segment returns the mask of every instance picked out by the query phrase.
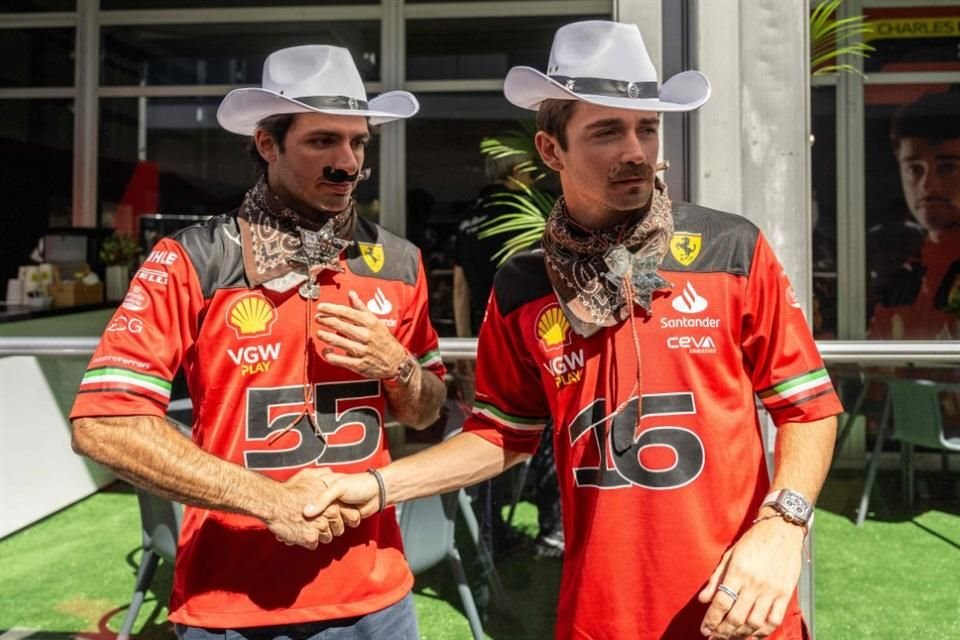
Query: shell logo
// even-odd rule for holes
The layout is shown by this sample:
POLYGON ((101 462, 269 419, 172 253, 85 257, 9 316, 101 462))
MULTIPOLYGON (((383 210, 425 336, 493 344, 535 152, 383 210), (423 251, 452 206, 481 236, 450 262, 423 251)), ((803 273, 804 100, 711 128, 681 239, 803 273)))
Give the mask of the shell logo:
POLYGON ((278 316, 273 304, 262 295, 251 294, 242 297, 228 308, 226 316, 227 324, 235 330, 238 339, 243 339, 270 334, 278 316))
POLYGON ((543 309, 537 318, 536 325, 537 335, 546 351, 553 350, 569 344, 571 327, 563 312, 558 305, 554 304, 543 309))

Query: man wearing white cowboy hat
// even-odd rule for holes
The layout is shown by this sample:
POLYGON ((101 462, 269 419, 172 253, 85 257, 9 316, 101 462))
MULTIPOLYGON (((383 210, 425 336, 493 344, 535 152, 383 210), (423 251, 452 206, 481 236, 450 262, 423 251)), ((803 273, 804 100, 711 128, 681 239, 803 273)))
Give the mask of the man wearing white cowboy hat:
MULTIPOLYGON (((803 631, 795 595, 804 537, 829 463, 840 405, 785 274, 760 231, 745 218, 672 201, 656 173, 661 111, 690 111, 707 102, 711 86, 702 74, 688 70, 659 85, 636 25, 594 21, 567 25, 556 33, 546 75, 526 66, 510 70, 503 92, 513 104, 537 111, 536 146, 545 163, 559 173, 563 194, 548 220, 540 250, 515 256, 498 272, 478 346, 476 405, 464 433, 428 451, 380 469, 388 503, 448 490, 502 471, 534 452, 548 416, 552 417, 566 539, 556 638, 667 639, 754 637, 801 638, 803 631), (778 426, 775 478, 769 483, 755 404, 757 395, 778 426)), ((381 497, 371 477, 337 478, 309 514, 337 498, 370 514, 381 497)))
POLYGON ((418 639, 410 589, 414 581, 403 556, 400 533, 393 508, 362 522, 356 509, 332 507, 307 519, 303 510, 330 480, 330 469, 361 472, 389 463, 383 420, 388 411, 402 423, 422 427, 434 422, 445 393, 436 336, 427 313, 427 289, 419 252, 412 244, 357 216, 352 195, 361 179, 369 125, 414 116, 419 104, 410 93, 394 91, 369 100, 349 52, 339 47, 310 45, 276 51, 265 61, 263 87, 234 90, 222 101, 217 118, 227 130, 248 136, 263 173, 238 210, 161 239, 136 275, 127 296, 105 332, 83 380, 73 411, 75 450, 105 464, 130 481, 187 505, 178 550, 170 612, 180 638, 418 639), (164 421, 173 375, 183 367, 194 406, 193 440, 181 436, 164 421))

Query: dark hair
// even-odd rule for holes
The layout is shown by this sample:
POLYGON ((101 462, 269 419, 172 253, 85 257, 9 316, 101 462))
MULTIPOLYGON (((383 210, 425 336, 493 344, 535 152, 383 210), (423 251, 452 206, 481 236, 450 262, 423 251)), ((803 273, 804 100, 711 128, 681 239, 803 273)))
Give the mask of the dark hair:
POLYGON ((486 155, 484 163, 484 169, 486 177, 489 182, 499 182, 512 178, 515 167, 522 164, 530 162, 531 158, 526 152, 518 151, 505 156, 500 156, 486 155))
POLYGON ((960 137, 960 85, 954 85, 949 91, 924 94, 919 100, 901 107, 893 119, 890 137, 896 152, 902 138, 920 138, 934 144, 960 137))
POLYGON ((577 100, 546 99, 540 103, 536 119, 538 129, 556 138, 562 150, 567 151, 567 144, 566 127, 578 102, 577 100))
MULTIPOLYGON (((262 129, 275 141, 280 152, 284 152, 284 144, 285 138, 289 130, 292 125, 296 114, 277 114, 263 119, 257 123, 257 128, 262 129)), ((265 175, 267 171, 268 165, 267 161, 262 157, 257 148, 256 141, 254 136, 250 136, 247 145, 247 150, 250 157, 258 167, 259 174, 265 175)))

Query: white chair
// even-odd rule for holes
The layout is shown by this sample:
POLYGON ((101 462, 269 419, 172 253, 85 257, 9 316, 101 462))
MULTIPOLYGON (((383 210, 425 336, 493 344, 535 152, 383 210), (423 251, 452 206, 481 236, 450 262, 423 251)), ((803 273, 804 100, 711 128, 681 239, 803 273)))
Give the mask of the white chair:
POLYGON ((861 526, 866 518, 871 492, 875 481, 880 454, 887 435, 901 442, 901 474, 906 502, 912 506, 914 497, 914 479, 913 456, 915 445, 941 450, 944 471, 948 470, 948 452, 960 452, 960 437, 947 437, 944 431, 940 398, 941 393, 960 393, 960 384, 939 383, 927 380, 886 378, 887 396, 872 457, 869 464, 864 488, 857 517, 857 526, 861 526), (891 417, 893 422, 892 431, 890 425, 891 417))
POLYGON ((157 496, 135 487, 140 510, 143 551, 137 573, 136 581, 130 604, 117 637, 118 640, 128 640, 138 614, 154 576, 155 571, 161 558, 172 563, 175 557, 182 518, 182 505, 157 496))

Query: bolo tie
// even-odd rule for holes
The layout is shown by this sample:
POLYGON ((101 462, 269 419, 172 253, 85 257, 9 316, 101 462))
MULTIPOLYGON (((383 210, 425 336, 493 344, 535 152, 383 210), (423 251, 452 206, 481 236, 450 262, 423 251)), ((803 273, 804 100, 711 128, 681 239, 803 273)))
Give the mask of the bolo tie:
POLYGON ((298 290, 299 295, 306 301, 304 319, 305 343, 303 358, 302 383, 304 407, 292 420, 288 425, 273 435, 269 441, 271 443, 295 427, 305 415, 320 441, 324 440, 316 414, 314 392, 314 387, 310 380, 309 371, 310 355, 315 342, 311 331, 312 307, 311 302, 320 299, 320 288, 316 278, 325 268, 340 272, 344 271, 339 264, 339 255, 353 243, 337 236, 333 219, 329 219, 319 230, 315 231, 298 226, 301 245, 301 252, 290 259, 306 266, 307 278, 300 286, 298 290))
MULTIPOLYGON (((622 243, 624 239, 622 230, 616 245, 606 251, 604 260, 609 270, 604 276, 621 289, 627 307, 637 371, 636 379, 631 390, 622 404, 615 409, 612 415, 618 415, 628 404, 635 393, 637 397, 637 412, 633 438, 634 442, 638 439, 642 431, 641 426, 643 412, 642 393, 642 362, 639 335, 633 305, 638 304, 649 313, 652 307, 652 296, 655 291, 665 287, 669 288, 673 285, 656 272, 660 261, 654 256, 636 257, 630 253, 622 243)), ((633 442, 618 442, 617 432, 613 431, 614 448, 619 451, 625 451, 633 442)))

